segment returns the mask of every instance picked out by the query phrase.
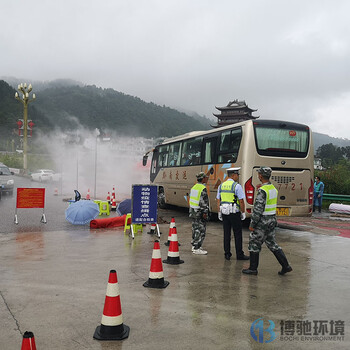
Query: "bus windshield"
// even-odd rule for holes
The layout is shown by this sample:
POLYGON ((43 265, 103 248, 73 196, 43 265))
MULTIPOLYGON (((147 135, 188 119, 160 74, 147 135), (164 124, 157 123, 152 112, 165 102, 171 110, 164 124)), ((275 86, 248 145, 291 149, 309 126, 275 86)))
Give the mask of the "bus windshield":
POLYGON ((260 155, 271 156, 294 157, 306 157, 308 153, 309 141, 309 130, 306 126, 304 129, 294 127, 294 125, 282 124, 282 127, 278 125, 259 125, 258 123, 254 124, 257 150, 260 155))

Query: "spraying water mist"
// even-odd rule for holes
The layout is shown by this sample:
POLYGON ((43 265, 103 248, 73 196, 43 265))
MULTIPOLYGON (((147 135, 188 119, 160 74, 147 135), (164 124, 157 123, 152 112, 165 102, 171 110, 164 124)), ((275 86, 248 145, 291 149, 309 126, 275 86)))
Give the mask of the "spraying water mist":
POLYGON ((59 184, 61 194, 71 196, 76 188, 84 198, 89 190, 92 198, 101 199, 105 199, 108 191, 110 193, 115 186, 117 201, 131 197, 132 184, 145 184, 149 183, 149 164, 146 168, 142 166, 142 157, 144 153, 153 147, 155 140, 136 137, 123 137, 115 133, 111 134, 107 137, 102 137, 100 133, 97 129, 93 131, 80 127, 78 131, 67 133, 57 131, 47 136, 41 136, 39 142, 45 146, 55 163, 57 172, 62 173, 62 179, 59 184))

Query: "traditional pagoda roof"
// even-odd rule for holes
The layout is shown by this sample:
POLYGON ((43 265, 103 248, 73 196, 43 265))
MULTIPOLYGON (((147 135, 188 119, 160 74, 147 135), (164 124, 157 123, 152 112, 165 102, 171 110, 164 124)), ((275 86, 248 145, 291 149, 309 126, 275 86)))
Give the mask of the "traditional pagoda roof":
POLYGON ((237 100, 231 101, 227 104, 227 106, 222 107, 218 107, 216 106, 215 108, 221 111, 228 110, 232 110, 241 109, 243 108, 252 112, 254 112, 258 110, 256 109, 252 109, 247 105, 245 101, 239 101, 236 99, 237 100))
POLYGON ((245 101, 240 101, 236 100, 228 102, 227 106, 221 107, 214 107, 222 113, 213 113, 214 116, 218 118, 218 124, 211 127, 219 127, 228 125, 248 120, 254 120, 260 117, 258 116, 253 116, 252 113, 258 110, 257 109, 253 109, 248 106, 245 101))

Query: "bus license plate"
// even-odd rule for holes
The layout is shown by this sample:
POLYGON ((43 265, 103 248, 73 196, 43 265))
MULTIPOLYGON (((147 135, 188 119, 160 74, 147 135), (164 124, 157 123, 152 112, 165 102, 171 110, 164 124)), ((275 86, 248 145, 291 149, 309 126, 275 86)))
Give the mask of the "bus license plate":
POLYGON ((276 208, 276 215, 279 216, 289 216, 289 208, 276 208))

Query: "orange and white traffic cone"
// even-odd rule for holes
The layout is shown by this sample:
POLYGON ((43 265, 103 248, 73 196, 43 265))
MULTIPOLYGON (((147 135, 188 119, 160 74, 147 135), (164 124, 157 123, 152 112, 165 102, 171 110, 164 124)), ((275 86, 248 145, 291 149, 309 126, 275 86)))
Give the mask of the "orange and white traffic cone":
POLYGON ((21 350, 36 350, 36 346, 35 341, 34 334, 31 332, 26 331, 23 336, 22 347, 21 345, 21 350))
POLYGON ((111 203, 111 201, 110 192, 108 192, 106 200, 107 200, 110 205, 111 203))
POLYGON ((89 188, 86 196, 86 199, 89 200, 91 199, 90 193, 90 189, 89 188))
POLYGON ((58 196, 58 190, 57 186, 54 190, 54 195, 57 196, 58 196))
POLYGON ((163 260, 164 263, 173 264, 173 265, 177 264, 181 264, 185 262, 182 260, 180 260, 179 253, 178 242, 176 229, 174 228, 169 229, 172 231, 170 239, 170 243, 168 252, 168 256, 166 260, 163 260))
POLYGON ((120 296, 116 270, 110 270, 110 273, 107 288, 104 308, 101 323, 101 325, 97 327, 93 336, 96 340, 122 340, 128 337, 129 335, 130 328, 123 324, 122 312, 121 307, 120 296))
POLYGON ((114 197, 111 201, 112 205, 111 203, 111 209, 112 211, 116 211, 117 207, 116 201, 114 197))
POLYGON ((115 191, 115 186, 113 186, 113 189, 111 195, 111 201, 114 197, 114 200, 116 198, 115 191))
POLYGON ((150 269, 149 278, 143 285, 144 287, 153 288, 166 288, 169 284, 169 282, 164 280, 162 261, 161 258, 160 245, 158 240, 154 241, 154 246, 152 254, 152 259, 150 269))
MULTIPOLYGON (((168 246, 170 245, 171 237, 172 232, 176 232, 177 234, 176 227, 174 216, 173 218, 172 216, 170 224, 168 237, 168 241, 164 243, 164 245, 168 246), (173 230, 175 227, 175 231, 173 230)), ((181 245, 178 241, 178 246, 182 246, 181 245)))

